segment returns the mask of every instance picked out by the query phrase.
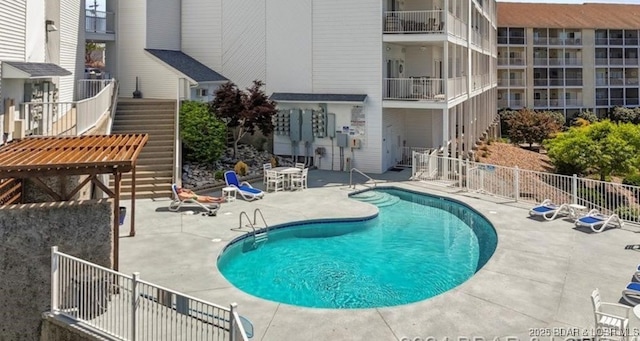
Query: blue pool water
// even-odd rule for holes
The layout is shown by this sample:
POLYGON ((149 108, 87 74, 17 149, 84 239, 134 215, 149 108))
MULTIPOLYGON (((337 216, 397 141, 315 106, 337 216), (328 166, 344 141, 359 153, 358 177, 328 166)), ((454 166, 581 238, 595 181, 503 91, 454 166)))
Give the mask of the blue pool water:
POLYGON ((352 195, 353 199, 372 203, 379 207, 379 215, 375 218, 347 221, 317 221, 272 227, 267 242, 254 247, 251 236, 228 246, 218 259, 218 269, 233 285, 248 293, 265 299, 299 306, 323 308, 368 308, 400 305, 423 300, 444 292, 464 282, 485 264, 494 252, 497 241, 495 230, 485 218, 463 204, 437 197, 395 189, 383 189, 352 195))

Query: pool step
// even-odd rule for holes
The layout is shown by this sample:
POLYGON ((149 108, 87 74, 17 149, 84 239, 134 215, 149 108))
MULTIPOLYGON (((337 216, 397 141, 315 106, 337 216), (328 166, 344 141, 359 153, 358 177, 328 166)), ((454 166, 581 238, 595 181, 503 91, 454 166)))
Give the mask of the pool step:
POLYGON ((268 236, 267 232, 261 232, 263 233, 258 233, 254 235, 254 245, 264 242, 265 242, 268 240, 268 236))
POLYGON ((352 198, 365 202, 370 203, 379 207, 385 207, 389 206, 394 205, 400 201, 399 197, 383 192, 371 191, 367 191, 352 196, 352 198))

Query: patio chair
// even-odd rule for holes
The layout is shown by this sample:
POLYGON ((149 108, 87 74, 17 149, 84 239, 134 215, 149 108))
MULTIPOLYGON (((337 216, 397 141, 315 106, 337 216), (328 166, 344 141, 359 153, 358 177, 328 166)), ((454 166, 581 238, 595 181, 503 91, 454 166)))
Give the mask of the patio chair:
POLYGON ((297 174, 291 174, 291 180, 290 178, 292 190, 293 189, 304 189, 308 188, 307 185, 308 172, 308 168, 304 168, 301 173, 297 174))
MULTIPOLYGON (((636 282, 629 282, 625 288, 622 292, 622 296, 625 301, 634 306, 640 304, 640 283, 636 282)), ((634 275, 635 278, 638 274, 638 272, 637 271, 634 275)))
POLYGON ((629 321, 629 312, 632 307, 616 303, 609 303, 601 302, 599 290, 597 288, 591 293, 591 298, 594 312, 595 324, 595 330, 602 330, 616 333, 611 335, 623 335, 624 339, 627 340, 629 321), (620 316, 608 313, 606 313, 602 310, 603 306, 614 307, 625 311, 625 316, 620 316))
POLYGON ((306 166, 305 163, 295 163, 295 168, 304 169, 305 169, 306 166))
POLYGON ((220 208, 220 205, 216 203, 204 204, 198 201, 194 198, 181 199, 178 193, 178 188, 177 184, 172 184, 171 188, 173 193, 173 198, 169 205, 168 209, 173 212, 178 212, 182 206, 186 205, 197 206, 201 208, 205 211, 203 215, 215 216, 220 208))
POLYGON ((579 227, 589 227, 593 232, 597 233, 601 232, 608 226, 619 227, 623 227, 624 225, 623 221, 615 214, 609 215, 601 214, 597 209, 593 209, 584 216, 579 218, 575 221, 575 225, 579 227))
POLYGON ((285 179, 285 175, 281 173, 279 173, 275 171, 267 171, 267 179, 265 183, 266 188, 266 192, 272 189, 276 192, 278 192, 278 190, 284 190, 285 179))
POLYGON ((263 184, 264 182, 266 186, 267 178, 267 172, 272 169, 272 167, 271 163, 266 163, 264 164, 263 165, 263 184))
POLYGON ((534 207, 529 211, 529 216, 542 216, 546 220, 550 221, 555 219, 559 214, 566 215, 570 215, 572 214, 570 206, 567 204, 557 205, 553 203, 550 199, 545 199, 541 204, 534 207))
POLYGON ((233 187, 237 188, 238 193, 242 196, 245 200, 250 201, 257 199, 263 198, 264 194, 262 190, 252 187, 248 182, 244 181, 240 183, 234 170, 224 172, 224 178, 227 186, 233 187))
POLYGON ((636 281, 640 282, 640 264, 638 264, 636 268, 636 271, 633 276, 636 281))

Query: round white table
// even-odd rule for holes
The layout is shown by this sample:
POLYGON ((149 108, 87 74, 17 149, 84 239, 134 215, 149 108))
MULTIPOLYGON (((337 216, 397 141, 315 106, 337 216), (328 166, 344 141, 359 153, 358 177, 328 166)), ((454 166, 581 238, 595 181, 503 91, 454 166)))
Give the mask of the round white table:
POLYGON ((302 169, 294 167, 276 167, 271 169, 271 171, 274 171, 279 174, 283 174, 287 177, 286 183, 288 188, 291 188, 291 175, 294 174, 300 174, 302 171, 302 169))
POLYGON ((633 306, 633 312, 636 317, 640 319, 640 304, 633 306))
POLYGON ((222 190, 222 195, 226 202, 231 202, 236 200, 237 191, 238 190, 234 187, 228 186, 230 187, 224 187, 222 190))

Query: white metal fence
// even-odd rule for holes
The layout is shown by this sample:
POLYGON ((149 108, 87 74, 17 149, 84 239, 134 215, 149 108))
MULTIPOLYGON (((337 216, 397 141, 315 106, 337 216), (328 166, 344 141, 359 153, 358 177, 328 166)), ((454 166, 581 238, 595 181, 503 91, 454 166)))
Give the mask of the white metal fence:
POLYGON ((248 340, 240 317, 237 312, 235 303, 227 307, 217 305, 141 280, 136 272, 130 276, 91 263, 60 252, 53 246, 52 251, 51 291, 51 312, 68 317, 115 339, 124 340, 248 340))
POLYGON ((385 11, 384 28, 384 33, 440 33, 444 29, 443 12, 442 10, 425 10, 421 11, 385 11))
POLYGON ((418 77, 414 78, 384 78, 384 98, 387 99, 410 100, 425 100, 442 101, 446 100, 444 93, 444 79, 429 78, 423 77, 418 77))
POLYGON ((95 93, 92 97, 76 102, 26 102, 21 104, 20 118, 26 120, 26 134, 31 135, 54 136, 62 136, 66 135, 75 136, 80 135, 96 125, 103 115, 108 113, 111 103, 115 80, 106 80, 99 92, 95 93))
POLYGON ((420 147, 408 147, 404 146, 406 147, 401 147, 401 151, 402 157, 400 161, 399 160, 397 166, 412 166, 414 158, 411 156, 413 156, 413 152, 424 153, 430 153, 433 149, 434 148, 420 147))
POLYGON ((106 87, 114 81, 111 79, 82 79, 78 80, 77 87, 77 99, 82 100, 93 97, 97 95, 106 87))
POLYGON ((520 201, 536 203, 549 199, 559 204, 564 203, 578 204, 590 209, 596 209, 605 214, 616 214, 626 222, 640 223, 640 187, 582 178, 575 175, 571 176, 520 169, 516 167, 506 167, 440 156, 432 152, 428 153, 413 151, 412 180, 425 181, 451 187, 456 187, 464 190, 478 192, 498 197, 520 201))

